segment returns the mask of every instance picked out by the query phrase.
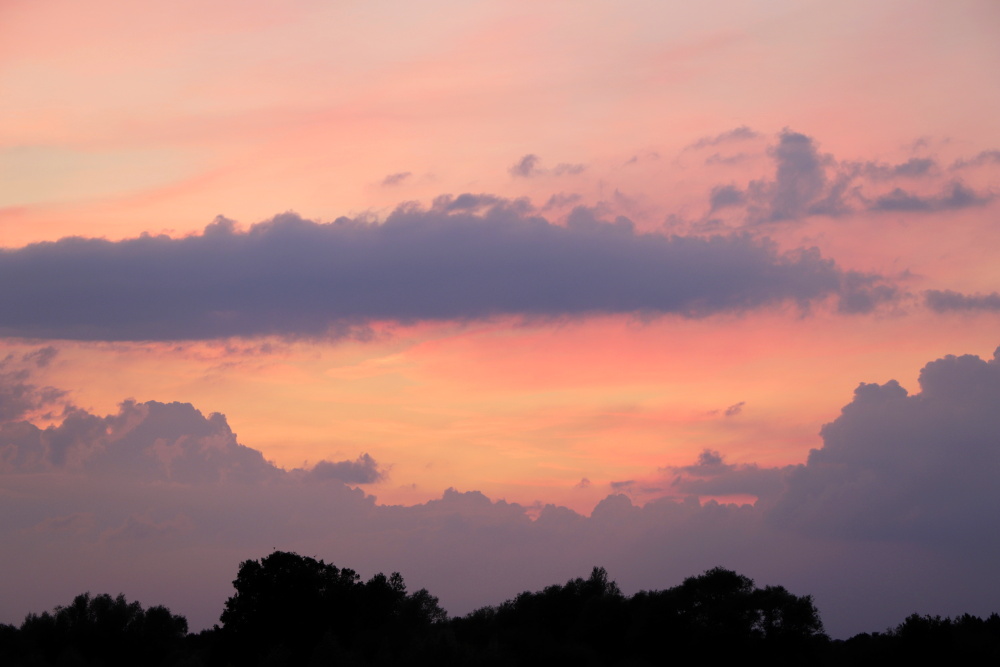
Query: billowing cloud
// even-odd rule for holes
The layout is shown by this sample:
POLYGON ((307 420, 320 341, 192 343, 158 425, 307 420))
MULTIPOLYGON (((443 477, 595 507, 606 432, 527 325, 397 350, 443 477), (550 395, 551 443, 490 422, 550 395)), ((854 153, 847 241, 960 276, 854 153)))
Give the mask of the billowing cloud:
POLYGON ((784 480, 790 468, 762 468, 754 464, 728 464, 719 452, 706 449, 699 456, 695 464, 687 466, 661 468, 661 472, 674 476, 670 485, 672 492, 686 495, 705 496, 717 496, 749 495, 765 501, 777 497, 784 489, 785 484, 784 480))
POLYGON ((217 412, 206 418, 190 404, 124 401, 117 414, 101 417, 80 409, 73 409, 59 425, 41 429, 27 422, 16 422, 0 426, 0 469, 6 472, 72 472, 103 476, 120 475, 136 480, 193 483, 212 483, 229 480, 263 482, 276 477, 281 471, 265 460, 259 452, 239 444, 223 416, 217 412))
POLYGON ((799 219, 807 215, 820 213, 827 214, 837 211, 843 204, 835 197, 836 191, 827 191, 826 165, 833 159, 819 153, 812 138, 800 133, 785 130, 779 136, 778 144, 769 151, 776 162, 776 171, 774 181, 753 181, 748 188, 751 201, 751 217, 754 222, 775 222, 799 219))
POLYGON ((975 294, 969 295, 950 290, 928 290, 924 293, 926 306, 937 312, 960 311, 989 311, 1000 312, 1000 293, 996 292, 985 294, 975 294))
POLYGON ((318 462, 306 473, 308 478, 321 481, 330 480, 336 480, 348 484, 371 484, 384 480, 386 473, 380 469, 377 463, 368 453, 364 453, 355 460, 347 460, 336 462, 332 462, 324 460, 318 462))
MULTIPOLYGON (((709 215, 724 208, 745 207, 745 222, 749 225, 797 221, 816 215, 837 217, 864 210, 880 213, 949 211, 988 204, 996 196, 991 192, 978 192, 957 179, 945 184, 937 195, 919 194, 898 186, 886 191, 887 185, 902 180, 938 180, 942 174, 938 161, 931 157, 914 157, 895 165, 876 161, 856 162, 839 162, 832 155, 820 153, 813 137, 786 129, 778 135, 778 142, 767 151, 776 166, 773 179, 751 180, 744 189, 732 184, 714 186, 709 193, 709 215)), ((958 160, 951 169, 994 164, 994 151, 984 151, 971 160, 958 160)), ((735 158, 725 158, 714 155, 709 160, 709 164, 733 162, 735 158)))
POLYGON ((766 307, 789 301, 801 304, 857 291, 859 280, 813 250, 780 253, 771 243, 750 236, 684 237, 636 232, 627 218, 608 223, 580 208, 563 227, 526 213, 526 202, 473 194, 439 198, 429 211, 410 204, 395 210, 383 224, 345 218, 318 224, 288 213, 240 232, 232 222, 219 218, 200 234, 181 238, 148 235, 121 241, 73 237, 0 252, 1 335, 59 339, 98 340, 173 340, 265 335, 332 336, 373 321, 457 320, 498 316, 558 317, 613 313, 673 314, 694 317, 766 307))
POLYGON ((772 518, 797 530, 872 539, 903 538, 926 542, 972 544, 995 551, 1000 547, 1000 521, 995 510, 1000 502, 1000 489, 995 482, 1000 466, 1000 348, 990 361, 972 355, 944 357, 925 366, 919 376, 920 392, 911 395, 894 380, 883 384, 861 384, 838 418, 822 428, 823 447, 811 451, 807 463, 789 475, 789 488, 772 513, 772 518))
MULTIPOLYGON (((676 585, 683 577, 720 565, 815 596, 827 627, 835 636, 884 627, 912 613, 990 613, 1000 579, 994 563, 1000 554, 999 491, 1000 353, 987 362, 975 356, 946 357, 926 365, 920 376, 921 392, 910 395, 895 382, 861 385, 839 418, 822 429, 823 447, 812 452, 806 465, 773 468, 727 462, 722 453, 706 449, 692 465, 661 469, 669 478, 663 497, 639 507, 621 493, 611 493, 587 516, 549 504, 539 509, 491 499, 476 491, 446 490, 439 499, 408 507, 379 505, 375 499, 332 478, 322 485, 271 466, 256 451, 240 446, 220 414, 205 417, 190 405, 125 402, 116 414, 102 418, 80 411, 42 432, 23 421, 0 430, 3 446, 30 441, 36 460, 10 459, 0 474, 0 503, 17 504, 18 512, 0 512, 0 529, 9 594, 0 599, 0 621, 13 623, 29 611, 61 604, 81 590, 101 585, 168 606, 186 615, 196 629, 216 622, 238 562, 278 548, 314 554, 363 573, 399 570, 414 587, 428 587, 453 614, 573 577, 601 563, 627 592, 676 585), (761 497, 756 506, 717 503, 703 498, 738 494, 761 497), (121 548, 131 555, 127 578, 122 574, 121 548)), ((379 470, 372 457, 355 460, 351 472, 379 470)), ((641 480, 623 480, 612 491, 643 485, 641 480)))

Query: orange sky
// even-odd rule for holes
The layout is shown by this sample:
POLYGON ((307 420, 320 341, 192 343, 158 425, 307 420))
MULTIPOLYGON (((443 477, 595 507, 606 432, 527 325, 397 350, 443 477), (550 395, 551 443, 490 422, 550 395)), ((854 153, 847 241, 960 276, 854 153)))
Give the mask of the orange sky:
MULTIPOLYGON (((950 173, 947 166, 1000 146, 997 9, 991 2, 929 3, 713 3, 588 2, 585 12, 571 3, 364 2, 134 3, 99 0, 88 4, 4 2, 0 22, 0 242, 9 248, 70 235, 121 239, 145 233, 196 234, 219 213, 249 226, 288 209, 318 221, 363 214, 377 220, 401 202, 467 192, 529 198, 546 218, 560 223, 575 204, 592 206, 607 219, 626 214, 640 229, 688 232, 706 219, 711 187, 774 178, 773 146, 784 127, 804 134, 839 164, 933 158, 938 172, 927 183, 869 182, 869 197, 901 184, 931 196, 957 177, 982 194, 998 187, 995 164, 950 173), (539 156, 535 173, 519 178, 507 170, 527 153, 539 156), (752 128, 753 139, 711 142, 737 127, 752 128), (556 194, 569 202, 541 209, 556 194)), ((785 248, 817 246, 842 267, 892 276, 911 295, 895 309, 856 317, 790 307, 688 320, 670 315, 647 321, 623 315, 523 323, 517 317, 459 324, 384 324, 376 341, 241 340, 174 343, 55 343, 61 355, 38 379, 66 390, 77 405, 105 414, 126 398, 184 401, 225 415, 242 441, 286 468, 369 453, 390 470, 386 480, 367 489, 383 502, 420 503, 452 485, 519 502, 557 502, 588 512, 614 481, 656 478, 658 467, 689 463, 705 448, 723 451, 735 462, 800 463, 858 382, 897 379, 911 385, 923 361, 948 352, 987 354, 995 347, 996 314, 934 315, 918 303, 923 288, 989 293, 998 282, 996 204, 959 210, 814 217, 758 229, 785 248), (740 402, 739 415, 721 416, 740 402)), ((50 342, 7 340, 10 351, 50 342)))

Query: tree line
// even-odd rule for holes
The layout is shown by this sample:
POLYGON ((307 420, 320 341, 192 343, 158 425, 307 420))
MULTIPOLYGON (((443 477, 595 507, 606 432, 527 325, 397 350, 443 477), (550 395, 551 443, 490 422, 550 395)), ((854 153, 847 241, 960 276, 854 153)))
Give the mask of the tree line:
POLYGON ((587 579, 577 578, 451 619, 426 589, 409 593, 400 574, 378 574, 365 581, 355 571, 293 553, 276 551, 265 558, 242 562, 217 626, 199 633, 189 633, 186 619, 159 605, 145 609, 121 596, 80 594, 66 607, 27 616, 20 626, 0 625, 0 664, 14 666, 221 666, 403 665, 486 666, 572 664, 602 666, 620 665, 725 664, 749 658, 780 665, 873 665, 896 659, 966 661, 1000 660, 1000 618, 911 616, 886 632, 862 633, 847 640, 830 640, 810 595, 796 596, 780 586, 758 587, 747 577, 722 568, 713 568, 670 589, 624 595, 603 568, 595 567, 587 579))

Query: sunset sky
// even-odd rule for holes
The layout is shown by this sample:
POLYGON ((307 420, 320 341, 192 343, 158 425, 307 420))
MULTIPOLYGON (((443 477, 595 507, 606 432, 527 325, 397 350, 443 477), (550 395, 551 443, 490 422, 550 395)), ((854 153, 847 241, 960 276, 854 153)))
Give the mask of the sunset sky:
POLYGON ((504 0, 147 0, 0 0, 0 622, 14 623, 90 589, 168 605, 198 629, 216 623, 239 561, 283 548, 370 573, 399 570, 412 588, 427 587, 453 615, 605 566, 626 592, 668 587, 718 564, 814 598, 832 636, 884 629, 910 615, 1000 612, 1000 355, 1000 5, 993 0, 802 1, 504 0))

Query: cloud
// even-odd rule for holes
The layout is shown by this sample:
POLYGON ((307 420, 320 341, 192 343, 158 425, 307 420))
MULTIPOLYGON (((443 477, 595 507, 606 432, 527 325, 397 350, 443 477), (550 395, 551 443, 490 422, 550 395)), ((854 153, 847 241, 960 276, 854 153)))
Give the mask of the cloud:
POLYGON ((686 147, 686 150, 697 150, 718 145, 758 138, 761 135, 747 126, 741 126, 714 136, 700 138, 686 147))
MULTIPOLYGON (((775 165, 774 179, 751 180, 744 189, 732 184, 715 186, 710 190, 708 215, 725 208, 745 207, 745 223, 750 226, 802 220, 815 215, 838 217, 860 210, 876 212, 926 212, 955 210, 985 205, 996 197, 992 192, 980 193, 957 180, 947 183, 937 195, 918 195, 899 186, 885 193, 884 182, 900 179, 939 179, 941 170, 935 158, 911 158, 897 165, 878 162, 839 162, 831 155, 820 153, 813 137, 786 129, 778 135, 778 143, 767 150, 775 165)), ((957 161, 951 169, 993 163, 993 152, 987 151, 967 162, 957 161)), ((737 158, 724 158, 715 154, 708 159, 708 163, 731 163, 737 158)))
POLYGON ((526 154, 517 162, 507 170, 513 177, 522 177, 527 178, 535 175, 539 172, 537 168, 539 157, 533 154, 526 154))
POLYGON ((544 169, 539 167, 540 160, 539 156, 532 154, 527 154, 512 166, 508 168, 508 172, 514 177, 529 178, 545 174, 551 174, 555 176, 572 175, 577 175, 586 170, 586 165, 569 163, 560 163, 551 169, 544 169))
POLYGON ((404 172, 400 172, 388 175, 382 180, 381 185, 385 187, 391 187, 399 185, 412 176, 411 172, 408 171, 404 172))
POLYGON ((771 222, 797 219, 814 212, 815 203, 822 198, 827 182, 825 165, 829 158, 819 154, 812 139, 804 134, 784 130, 779 136, 778 144, 770 151, 776 163, 775 181, 751 183, 751 193, 753 198, 763 203, 763 209, 757 213, 759 222, 771 222))
POLYGON ((550 196, 543 208, 543 210, 568 206, 578 204, 582 199, 582 195, 575 193, 557 193, 550 196))
POLYGON ((868 162, 860 167, 862 173, 875 180, 881 180, 901 177, 908 178, 919 178, 933 174, 938 168, 937 162, 931 158, 912 158, 903 163, 892 165, 876 162, 868 162))
POLYGON ((586 166, 582 164, 559 163, 552 169, 552 173, 557 176, 562 175, 576 175, 582 173, 586 168, 586 166))
POLYGON ((379 469, 377 462, 367 453, 363 453, 354 461, 348 460, 333 462, 322 460, 317 463, 307 473, 307 478, 320 481, 335 480, 348 484, 371 484, 385 480, 386 473, 379 469))
POLYGON ((920 393, 911 395, 894 380, 883 384, 861 384, 839 417, 822 428, 823 447, 811 451, 807 463, 788 475, 789 488, 771 514, 773 519, 788 527, 813 533, 874 539, 899 538, 941 544, 946 541, 996 551, 1000 546, 1000 521, 995 510, 1000 502, 996 476, 1000 471, 1000 410, 1000 348, 990 361, 972 355, 948 356, 925 365, 919 376, 920 393))
POLYGON ((694 465, 662 468, 659 470, 674 477, 669 486, 673 492, 687 495, 719 497, 737 495, 749 495, 765 501, 778 497, 785 487, 785 478, 791 468, 761 468, 754 464, 729 464, 724 461, 724 457, 717 451, 704 449, 694 465))
MULTIPOLYGON (((379 505, 373 497, 333 479, 320 484, 269 465, 258 452, 241 446, 221 415, 204 416, 190 405, 125 402, 116 414, 101 417, 78 410, 60 424, 40 431, 23 422, 5 425, 0 440, 6 446, 20 438, 40 440, 41 463, 5 467, 0 474, 0 529, 8 591, 0 600, 0 622, 12 622, 94 586, 112 586, 132 598, 154 600, 186 615, 196 629, 216 622, 238 562, 279 549, 308 553, 368 574, 399 570, 413 588, 428 587, 455 614, 584 573, 600 562, 626 591, 674 586, 683 578, 717 565, 815 596, 828 629, 837 637, 886 626, 912 613, 987 614, 994 608, 1000 552, 1000 491, 995 482, 1000 470, 1000 357, 985 361, 975 356, 946 357, 927 364, 920 375, 921 392, 911 395, 896 383, 862 384, 838 418, 822 428, 823 443, 802 466, 770 467, 728 462, 722 453, 706 448, 691 465, 660 469, 669 479, 663 497, 637 507, 626 495, 611 492, 587 517, 558 506, 531 507, 490 499, 480 492, 449 489, 437 499, 409 507, 379 505), (698 501, 696 497, 750 494, 762 499, 754 506, 698 501), (207 471, 203 474, 184 473, 184 459, 207 471)), ((362 455, 352 469, 379 470, 372 458, 362 455)), ((617 491, 645 486, 637 479, 615 482, 617 491)))
POLYGON ((525 201, 470 194, 438 198, 430 211, 411 204, 398 208, 382 223, 346 218, 318 224, 287 213, 243 231, 221 218, 199 235, 176 238, 149 235, 118 241, 73 237, 0 252, 0 282, 19 288, 0 292, 1 335, 82 340, 182 340, 273 335, 317 337, 351 335, 373 321, 459 320, 499 316, 560 317, 615 313, 671 314, 694 317, 768 307, 786 302, 803 304, 860 290, 843 271, 813 248, 781 253, 770 242, 748 236, 685 237, 636 232, 627 218, 606 222, 584 209, 575 210, 565 228, 528 214, 525 201))
POLYGON ((53 387, 41 387, 29 381, 32 367, 44 368, 56 357, 57 351, 51 347, 45 347, 23 355, 20 359, 11 354, 0 360, 0 424, 22 419, 32 413, 60 411, 69 405, 66 399, 67 392, 53 387))
POLYGON ((724 417, 733 417, 738 415, 742 413, 743 408, 745 405, 745 401, 741 401, 737 403, 726 408, 724 412, 724 417))
POLYGON ((711 211, 715 211, 722 208, 743 205, 746 201, 746 196, 744 192, 734 185, 713 186, 710 196, 711 211))
POLYGON ((63 471, 103 476, 123 475, 135 480, 189 483, 214 483, 227 480, 262 482, 276 478, 282 471, 266 461, 258 451, 240 445, 223 416, 217 412, 206 418, 190 404, 124 401, 117 414, 100 417, 80 409, 71 410, 61 424, 42 429, 26 422, 16 422, 0 426, 0 470, 7 472, 40 472, 63 471))
POLYGON ((960 159, 955 161, 950 168, 954 169, 962 169, 972 167, 976 167, 993 164, 1000 164, 1000 150, 988 150, 978 153, 975 157, 968 159, 960 159))
POLYGON ((869 206, 870 210, 884 212, 922 212, 963 209, 975 206, 981 206, 990 202, 993 198, 992 194, 979 194, 956 180, 937 196, 920 196, 909 192, 901 188, 896 188, 889 193, 879 197, 869 206))
POLYGON ((926 306, 938 313, 953 311, 987 311, 1000 312, 1000 293, 994 292, 987 294, 978 294, 968 295, 950 290, 928 290, 924 292, 926 306))

